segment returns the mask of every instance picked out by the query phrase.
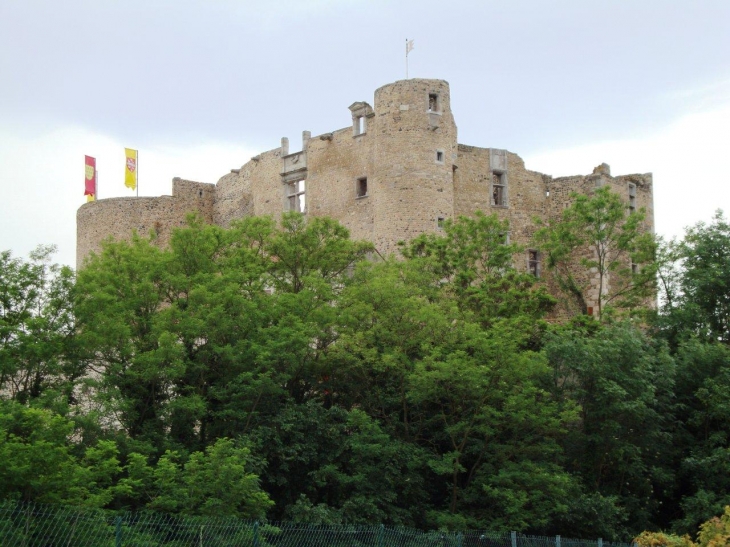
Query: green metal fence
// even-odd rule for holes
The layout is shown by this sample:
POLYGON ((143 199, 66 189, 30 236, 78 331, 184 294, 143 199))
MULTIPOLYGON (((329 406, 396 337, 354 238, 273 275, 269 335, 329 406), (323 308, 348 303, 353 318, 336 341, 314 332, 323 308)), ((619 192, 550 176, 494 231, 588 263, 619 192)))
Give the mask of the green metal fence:
POLYGON ((0 503, 0 545, 18 547, 264 547, 631 547, 631 544, 603 542, 599 540, 580 540, 551 537, 528 536, 512 533, 503 534, 480 531, 454 532, 426 531, 404 528, 388 528, 382 525, 368 526, 358 525, 318 526, 288 522, 258 522, 229 518, 199 517, 184 517, 153 513, 117 513, 100 510, 88 510, 63 506, 51 506, 4 501, 0 503))

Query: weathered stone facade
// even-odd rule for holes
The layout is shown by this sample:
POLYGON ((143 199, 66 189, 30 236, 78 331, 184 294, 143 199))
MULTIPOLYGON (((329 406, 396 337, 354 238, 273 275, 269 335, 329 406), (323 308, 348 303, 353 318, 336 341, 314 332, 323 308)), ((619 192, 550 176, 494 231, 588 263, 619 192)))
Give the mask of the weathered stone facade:
MULTIPOLYGON (((437 232, 442 220, 475 213, 476 209, 510 219, 511 241, 528 246, 535 229, 534 218, 553 219, 569 204, 571 192, 589 193, 598 185, 607 185, 638 207, 647 209, 646 229, 653 230, 653 198, 651 173, 612 177, 605 163, 589 175, 555 178, 526 169, 521 157, 505 150, 457 144, 457 128, 451 111, 449 85, 443 80, 411 79, 388 84, 375 91, 374 106, 359 101, 349 107, 352 126, 314 137, 303 131, 302 151, 289 154, 289 140, 283 138, 281 147, 264 152, 223 177, 215 185, 173 179, 173 195, 156 198, 114 198, 83 204, 77 214, 77 266, 108 237, 125 238, 135 230, 143 235, 154 229, 162 245, 168 241, 172 228, 184 224, 185 214, 196 210, 205 220, 225 227, 233 220, 250 215, 278 215, 287 210, 301 210, 310 215, 333 217, 348 228, 353 238, 371 240, 382 255, 396 251, 398 241, 408 240, 423 232, 437 232)), ((515 266, 527 269, 530 259, 529 252, 515 266)))

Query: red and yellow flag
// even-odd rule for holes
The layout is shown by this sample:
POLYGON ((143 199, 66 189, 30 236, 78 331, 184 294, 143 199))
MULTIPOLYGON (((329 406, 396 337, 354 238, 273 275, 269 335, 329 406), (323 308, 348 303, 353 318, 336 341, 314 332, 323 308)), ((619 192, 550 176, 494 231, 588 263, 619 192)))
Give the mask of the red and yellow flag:
POLYGON ((85 188, 84 195, 88 196, 86 201, 91 201, 95 200, 97 179, 96 164, 95 158, 89 156, 85 156, 85 188))
POLYGON ((126 158, 125 167, 125 186, 133 190, 135 190, 137 186, 137 150, 125 148, 125 154, 126 158))

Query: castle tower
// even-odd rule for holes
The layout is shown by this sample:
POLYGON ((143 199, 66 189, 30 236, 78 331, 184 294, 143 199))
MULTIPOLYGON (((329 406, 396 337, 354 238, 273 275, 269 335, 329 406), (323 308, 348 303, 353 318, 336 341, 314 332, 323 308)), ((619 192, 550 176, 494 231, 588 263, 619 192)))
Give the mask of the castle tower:
POLYGON ((454 162, 457 152, 457 130, 450 107, 449 84, 443 80, 411 79, 398 81, 380 88, 375 92, 374 107, 375 116, 368 123, 368 133, 374 137, 373 168, 374 243, 379 251, 384 254, 396 251, 398 240, 407 241, 425 232, 436 232, 444 220, 454 216, 454 189, 453 180, 454 162))

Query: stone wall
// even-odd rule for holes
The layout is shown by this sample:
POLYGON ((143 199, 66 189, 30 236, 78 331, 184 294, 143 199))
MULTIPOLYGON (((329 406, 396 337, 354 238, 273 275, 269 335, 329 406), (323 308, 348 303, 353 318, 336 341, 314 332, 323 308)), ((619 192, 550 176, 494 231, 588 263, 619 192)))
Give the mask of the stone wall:
POLYGON ((546 222, 558 219, 575 192, 590 194, 597 186, 608 185, 626 199, 647 210, 646 230, 653 231, 652 175, 648 174, 613 177, 604 163, 587 175, 555 178, 526 169, 521 157, 505 150, 457 144, 457 129, 451 109, 449 84, 442 80, 411 79, 394 82, 375 90, 374 107, 361 100, 352 104, 346 117, 353 123, 346 128, 313 137, 304 130, 301 151, 289 153, 289 139, 283 138, 280 147, 259 154, 212 185, 177 179, 173 180, 173 195, 156 198, 116 198, 87 203, 78 210, 77 263, 80 267, 87 254, 100 248, 100 242, 107 237, 124 238, 136 230, 140 234, 155 233, 160 244, 167 244, 172 228, 183 225, 187 212, 197 211, 205 221, 227 227, 236 219, 252 215, 270 215, 276 218, 291 207, 288 197, 291 182, 303 180, 306 215, 332 217, 348 228, 353 238, 371 240, 382 255, 397 252, 399 242, 426 232, 438 232, 441 221, 480 210, 510 221, 510 240, 525 247, 525 252, 514 258, 517 268, 528 268, 528 254, 538 218, 546 222))
POLYGON ((109 239, 129 239, 134 232, 145 236, 153 234, 156 242, 163 246, 168 243, 173 229, 185 225, 186 217, 190 212, 197 212, 203 220, 209 223, 213 221, 213 208, 215 197, 215 185, 174 178, 173 183, 173 196, 111 198, 87 203, 81 206, 77 212, 77 268, 82 267, 85 258, 91 253, 100 251, 102 241, 109 239))

